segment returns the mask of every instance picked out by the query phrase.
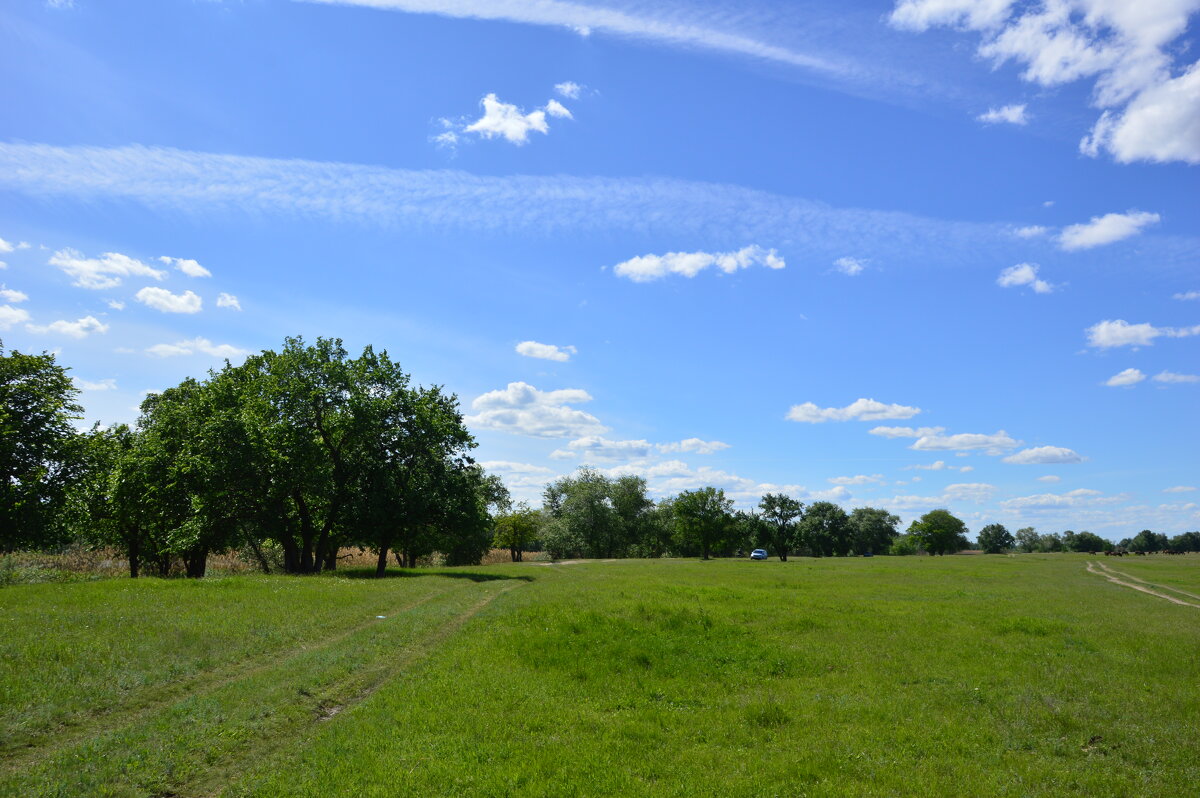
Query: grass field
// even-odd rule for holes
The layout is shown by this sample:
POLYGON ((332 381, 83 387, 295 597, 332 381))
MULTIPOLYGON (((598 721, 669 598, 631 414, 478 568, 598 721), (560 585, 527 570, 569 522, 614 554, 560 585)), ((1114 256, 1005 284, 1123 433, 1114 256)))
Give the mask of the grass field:
MULTIPOLYGON (((749 561, 627 561, 548 566, 534 563, 407 573, 376 581, 354 572, 311 578, 240 575, 196 582, 146 579, 12 586, 0 590, 0 796, 630 795, 681 796, 920 795, 1189 795, 1200 785, 1200 611, 1122 587, 1086 570, 1086 555, 1046 555, 749 561)), ((1106 565, 1150 583, 1200 594, 1200 557, 1110 558, 1106 565)))

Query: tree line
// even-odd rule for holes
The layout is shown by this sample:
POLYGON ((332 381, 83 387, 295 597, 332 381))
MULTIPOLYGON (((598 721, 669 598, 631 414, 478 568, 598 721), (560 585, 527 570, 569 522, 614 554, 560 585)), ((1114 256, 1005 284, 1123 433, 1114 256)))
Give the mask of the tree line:
POLYGON ((357 546, 378 552, 378 572, 382 574, 390 551, 403 566, 437 550, 452 564, 477 563, 492 544, 492 510, 508 501, 500 479, 486 474, 468 455, 476 443, 464 425, 456 398, 437 387, 417 387, 388 355, 368 347, 352 358, 339 340, 288 338, 279 352, 268 350, 197 380, 192 378, 143 400, 136 423, 77 432, 72 424, 80 417, 76 388, 51 355, 0 354, 3 399, 3 448, 0 452, 3 528, 0 549, 45 548, 70 540, 121 547, 127 554, 131 577, 146 567, 165 575, 180 560, 188 577, 203 576, 208 554, 233 549, 249 550, 266 571, 276 551, 282 571, 309 574, 336 567, 339 548, 357 546))
MULTIPOLYGON (((440 551, 448 564, 476 564, 491 547, 506 548, 515 562, 527 551, 544 551, 556 559, 683 556, 731 556, 760 546, 776 557, 954 553, 970 546, 966 524, 945 509, 932 510, 900 533, 898 516, 868 506, 847 511, 831 501, 803 502, 781 493, 768 493, 750 510, 737 510, 722 489, 708 486, 653 501, 639 475, 610 476, 586 466, 545 486, 541 508, 512 503, 500 478, 487 474, 469 456, 476 443, 464 424, 455 395, 416 385, 387 354, 368 347, 352 358, 339 340, 288 338, 278 352, 269 350, 145 398, 135 424, 76 430, 82 412, 73 382, 51 354, 0 353, 0 551, 51 548, 69 542, 118 547, 126 553, 132 577, 146 570, 165 576, 181 563, 187 576, 203 576, 209 554, 236 549, 250 555, 263 569, 305 574, 336 568, 339 550, 353 546, 376 553, 376 574, 384 574, 390 553, 402 567, 440 551)), ((999 523, 983 527, 976 543, 984 552, 1107 551, 1114 544, 1088 531, 1040 534, 1030 527, 1011 534, 999 523)), ((1200 531, 1172 538, 1145 530, 1117 546, 1133 551, 1200 551, 1200 531)))

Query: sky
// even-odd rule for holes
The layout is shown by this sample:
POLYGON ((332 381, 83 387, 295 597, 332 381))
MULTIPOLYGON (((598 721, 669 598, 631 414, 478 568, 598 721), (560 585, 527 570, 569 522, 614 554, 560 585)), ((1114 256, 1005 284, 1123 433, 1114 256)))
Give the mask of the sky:
POLYGON ((133 422, 142 397, 298 335, 387 349, 419 383, 453 391, 478 442, 475 458, 536 507, 544 484, 583 465, 644 476, 655 498, 713 484, 748 509, 766 492, 890 509, 906 524, 933 508, 950 508, 974 533, 990 522, 1048 532, 1089 530, 1116 541, 1146 528, 1174 535, 1200 526, 1200 0, 927 0, 744 2, 705 0, 8 0, 0 14, 0 339, 7 350, 54 352, 76 381, 89 423, 133 422))

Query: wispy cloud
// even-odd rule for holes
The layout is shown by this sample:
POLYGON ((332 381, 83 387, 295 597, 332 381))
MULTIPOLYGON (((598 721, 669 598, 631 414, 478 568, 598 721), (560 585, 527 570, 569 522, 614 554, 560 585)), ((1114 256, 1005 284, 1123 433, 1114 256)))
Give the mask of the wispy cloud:
POLYGON ((1035 293, 1044 294, 1053 292, 1053 286, 1046 281, 1038 278, 1039 265, 1030 263, 1022 263, 1003 270, 997 279, 997 284, 1002 287, 1011 287, 1027 285, 1033 289, 1035 293))
MULTIPOLYGON (((1018 260, 1026 253, 1009 224, 945 221, 896 212, 831 207, 826 204, 729 185, 670 179, 551 176, 480 176, 452 170, 404 170, 352 164, 246 157, 137 146, 102 148, 0 143, 0 188, 40 198, 133 201, 161 211, 204 214, 222 210, 239 213, 278 214, 376 226, 430 226, 477 232, 583 233, 615 230, 643 234, 663 233, 724 247, 756 240, 788 242, 790 249, 803 247, 807 257, 833 261, 869 241, 873 257, 909 263, 917 252, 923 265, 951 267, 992 263, 999 258, 1018 260)), ((1192 238, 1142 242, 1147 261, 1156 267, 1191 266, 1200 254, 1200 245, 1192 238)))
POLYGON ((657 280, 670 275, 680 275, 690 278, 713 266, 728 275, 757 264, 772 269, 784 269, 786 264, 774 249, 768 250, 754 244, 733 252, 670 252, 662 255, 652 254, 642 255, 620 263, 613 267, 614 274, 640 283, 657 280))
POLYGON ((579 32, 607 34, 681 47, 699 48, 771 61, 822 73, 842 76, 855 71, 849 64, 836 62, 728 30, 728 15, 695 13, 694 21, 679 21, 678 15, 654 14, 650 6, 643 6, 636 12, 560 0, 437 0, 303 0, 314 3, 361 6, 392 11, 435 14, 448 17, 504 21, 565 28, 579 32))
POLYGON ((228 344, 215 344, 207 338, 199 337, 193 339, 185 340, 170 344, 165 343, 152 346, 145 350, 149 354, 158 357, 172 357, 193 355, 199 353, 221 358, 232 359, 246 356, 250 351, 228 344))
POLYGON ((1187 337, 1200 334, 1200 325, 1182 328, 1156 327, 1149 323, 1131 324, 1122 319, 1101 321, 1086 330, 1089 346, 1100 348, 1110 348, 1122 346, 1149 346, 1157 337, 1187 337))
POLYGON ((516 353, 526 357, 549 360, 559 362, 568 362, 571 356, 577 353, 576 347, 568 345, 562 346, 541 343, 534 341, 525 341, 517 344, 515 348, 516 353))
POLYGON ((790 408, 786 416, 788 420, 804 423, 816 423, 848 421, 873 421, 911 418, 921 412, 920 408, 879 402, 873 399, 861 398, 844 407, 836 407, 822 408, 811 402, 795 405, 790 408))
POLYGON ((33 333, 44 334, 48 333, 64 335, 79 339, 85 338, 94 333, 101 334, 108 332, 109 325, 103 323, 94 317, 90 315, 75 321, 58 320, 46 325, 27 324, 26 329, 33 333))
POLYGON ((1063 229, 1059 237, 1060 246, 1067 251, 1091 248, 1116 242, 1140 233, 1144 227, 1157 223, 1161 219, 1157 213, 1130 211, 1126 213, 1109 213, 1102 216, 1092 217, 1089 222, 1071 225, 1063 229))
POLYGON ((978 121, 988 124, 1006 123, 1023 126, 1029 123, 1025 104, 1014 104, 997 108, 993 107, 986 112, 976 117, 978 121))

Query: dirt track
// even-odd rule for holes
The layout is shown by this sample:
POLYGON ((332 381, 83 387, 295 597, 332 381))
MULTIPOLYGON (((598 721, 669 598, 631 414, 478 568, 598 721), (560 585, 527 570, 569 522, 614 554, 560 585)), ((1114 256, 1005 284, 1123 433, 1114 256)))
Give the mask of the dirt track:
POLYGON ((1177 589, 1153 584, 1138 578, 1110 568, 1102 563, 1089 561, 1086 568, 1089 572, 1103 576, 1110 582, 1164 599, 1173 603, 1200 609, 1200 603, 1193 603, 1162 592, 1164 590, 1174 592, 1200 600, 1199 596, 1177 589))

